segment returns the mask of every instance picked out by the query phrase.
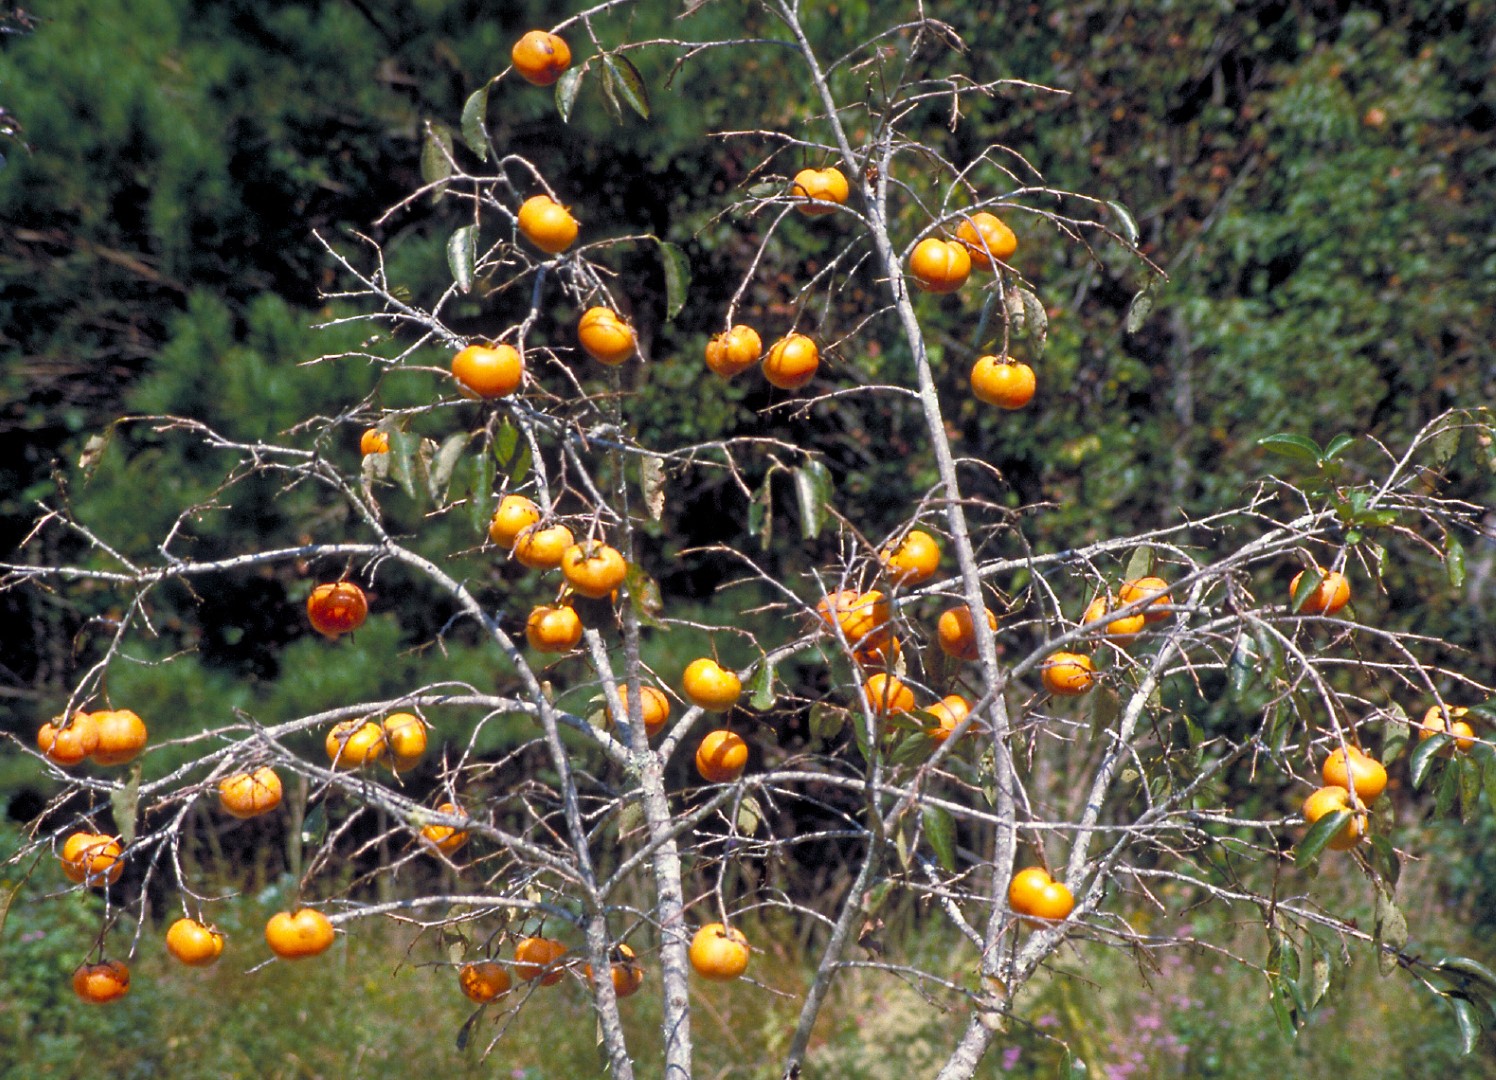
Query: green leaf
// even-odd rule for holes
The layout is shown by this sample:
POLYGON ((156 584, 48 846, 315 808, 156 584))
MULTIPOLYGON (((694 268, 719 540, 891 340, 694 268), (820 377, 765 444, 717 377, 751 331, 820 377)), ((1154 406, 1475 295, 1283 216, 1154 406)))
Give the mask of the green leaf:
POLYGON ((449 178, 453 172, 452 158, 453 150, 451 130, 439 122, 428 120, 426 124, 426 132, 420 159, 420 171, 424 183, 433 184, 449 178))
POLYGON ((1410 781, 1415 789, 1420 788, 1438 758, 1439 751, 1451 743, 1450 735, 1440 734, 1419 742, 1413 749, 1409 762, 1410 781))
POLYGON ((1446 999, 1454 1010, 1461 1036, 1463 1054, 1468 1055, 1473 1052, 1480 1036, 1483 1026, 1480 1014, 1471 1002, 1463 997, 1452 995, 1446 995, 1446 999))
POLYGON ((1456 589, 1462 589, 1466 578, 1465 556, 1463 547, 1457 538, 1451 534, 1447 536, 1445 548, 1445 564, 1447 577, 1452 587, 1456 589))
POLYGON ((467 98, 461 114, 460 128, 464 142, 480 160, 486 161, 488 156, 488 143, 485 124, 490 83, 486 83, 467 98))
POLYGON ((1334 967, 1334 956, 1330 949, 1311 935, 1308 940, 1311 953, 1311 963, 1300 984, 1304 999, 1309 1009, 1314 1009, 1324 998, 1329 989, 1334 967))
POLYGON ((802 538, 812 539, 818 536, 826 521, 826 508, 833 492, 832 480, 828 468, 819 461, 814 460, 794 470, 795 487, 800 511, 802 538))
POLYGON ((560 76, 555 87, 555 99, 558 113, 564 123, 568 124, 579 92, 586 66, 569 68, 560 76))
POLYGON ((1373 943, 1376 952, 1379 972, 1385 976, 1396 970, 1398 963, 1396 953, 1406 946, 1408 939, 1408 931, 1406 919, 1389 891, 1379 885, 1376 890, 1376 902, 1373 943))
POLYGON ((1300 612, 1305 602, 1318 588, 1323 581, 1324 575, 1318 567, 1310 567, 1305 569, 1299 578, 1298 583, 1291 595, 1291 611, 1296 614, 1300 612))
POLYGON ((468 1018, 459 1029, 455 1041, 456 1048, 460 1052, 465 1050, 469 1043, 473 1029, 476 1023, 486 1013, 486 1005, 480 1005, 468 1018))
POLYGON ((1453 457, 1459 448, 1461 436, 1461 428, 1451 425, 1441 430, 1432 440, 1431 451, 1432 464, 1436 467, 1441 467, 1453 457))
POLYGON ((1459 780, 1460 814, 1461 821, 1467 824, 1474 820, 1479 812, 1479 799, 1482 783, 1482 771, 1480 762, 1464 754, 1455 763, 1459 780))
POLYGON ((469 458, 468 479, 468 515, 474 532, 485 533, 493 513, 494 501, 494 485, 496 477, 495 463, 488 454, 478 453, 469 458))
POLYGON ((1449 957, 1440 961, 1435 965, 1439 970, 1452 974, 1462 980, 1472 980, 1481 983, 1491 991, 1496 992, 1496 971, 1479 962, 1467 957, 1449 957))
POLYGON ((322 844, 327 834, 328 822, 324 804, 319 802, 303 817, 298 836, 299 842, 305 846, 317 847, 322 844))
POLYGON ((1015 290, 1022 307, 1026 335, 1031 344, 1034 359, 1042 358, 1047 345, 1048 325, 1048 316, 1043 304, 1035 294, 1023 287, 1015 290))
POLYGON ((1347 449, 1355 443, 1355 437, 1342 433, 1334 438, 1325 449, 1321 461, 1330 462, 1335 460, 1347 449))
POLYGON ((1124 328, 1128 334, 1136 334, 1143 326, 1152 310, 1154 302, 1153 295, 1153 287, 1151 283, 1139 292, 1131 299, 1125 318, 1124 328))
POLYGON ((1303 838, 1294 850, 1293 858, 1296 865, 1307 867, 1313 863, 1325 849, 1328 844, 1353 816, 1353 812, 1349 810, 1334 810, 1324 815, 1309 828, 1303 838))
POLYGON ((685 303, 691 279, 690 262, 684 250, 675 244, 655 238, 662 257, 666 290, 666 318, 673 320, 682 309, 685 303))
POLYGON ((828 743, 839 735, 847 720, 848 714, 845 709, 818 701, 811 708, 809 718, 809 733, 812 740, 823 744, 828 743))
POLYGON ((1250 646, 1251 639, 1246 634, 1240 634, 1237 639, 1228 663, 1228 679, 1230 688, 1234 696, 1239 699, 1243 697, 1254 681, 1257 671, 1257 659, 1250 646))
POLYGON ((746 835, 753 835, 757 833, 764 818, 763 812, 756 798, 751 795, 745 795, 738 805, 736 817, 736 826, 739 833, 746 835))
POLYGON ((1447 767, 1440 771, 1439 779, 1434 791, 1434 812, 1436 816, 1441 817, 1448 815, 1451 811, 1459 792, 1459 771, 1457 767, 1447 767))
POLYGON ((950 814, 941 807, 926 805, 921 811, 926 835, 939 863, 949 872, 954 872, 956 863, 954 822, 950 814))
POLYGON ((1124 572, 1125 579, 1129 581, 1151 575, 1153 566, 1153 549, 1147 545, 1140 545, 1132 551, 1124 572))
POLYGON ((391 475, 408 497, 415 498, 416 492, 415 474, 418 468, 417 461, 420 444, 420 436, 407 431, 395 431, 390 433, 390 451, 391 475))
POLYGON ((775 703, 774 687, 776 674, 774 664, 766 658, 757 667, 749 683, 750 704, 755 710, 762 711, 770 709, 775 703))
POLYGON ((1287 1041, 1295 1041, 1298 1030, 1297 1021, 1293 1007, 1291 988, 1280 978, 1274 978, 1273 989, 1270 999, 1272 1010, 1280 1032, 1287 1041))
POLYGON ((606 72, 614 80, 617 93, 622 97, 623 101, 641 117, 646 120, 650 118, 650 105, 646 86, 641 75, 635 66, 625 56, 615 53, 605 53, 602 57, 606 72))
POLYGON ((1291 459, 1313 464, 1317 464, 1322 454, 1319 445, 1312 440, 1302 436, 1280 433, 1259 439, 1258 445, 1272 452, 1291 459))
POLYGON ((865 761, 871 762, 873 758, 872 750, 869 740, 868 726, 865 718, 860 712, 852 715, 851 720, 851 726, 858 749, 865 761))
POLYGON ((456 284, 463 294, 468 293, 471 288, 477 252, 477 226, 469 225, 457 229, 448 240, 447 249, 448 264, 456 284))
POLYGON ((500 428, 493 444, 494 457, 499 468, 505 472, 509 479, 508 487, 515 487, 523 483, 529 472, 533 459, 529 441, 521 439, 519 431, 506 421, 500 428))
POLYGON ((1389 839, 1378 832, 1370 836, 1370 860, 1374 869, 1391 885, 1395 886, 1400 879, 1401 863, 1389 839))
POLYGON ((432 461, 430 474, 428 478, 428 490, 434 503, 445 504, 447 494, 456 465, 461 459, 471 437, 467 432, 456 432, 451 435, 441 444, 432 461))
POLYGON ((749 507, 748 524, 749 535, 758 535, 761 550, 767 551, 770 546, 772 527, 772 502, 770 484, 770 476, 766 475, 759 489, 749 507))
POLYGON ((1107 199, 1106 204, 1113 212, 1117 218, 1119 231, 1129 246, 1136 246, 1139 234, 1136 222, 1130 211, 1120 202, 1107 199))
POLYGON ((627 587, 630 604, 641 622, 655 629, 664 629, 664 626, 657 617, 663 608, 662 596, 658 582, 636 563, 628 562, 626 571, 625 582, 627 587))
POLYGON ((129 776, 122 786, 111 791, 110 798, 114 821, 122 845, 127 846, 134 841, 136 833, 140 786, 142 771, 138 763, 131 768, 129 776))

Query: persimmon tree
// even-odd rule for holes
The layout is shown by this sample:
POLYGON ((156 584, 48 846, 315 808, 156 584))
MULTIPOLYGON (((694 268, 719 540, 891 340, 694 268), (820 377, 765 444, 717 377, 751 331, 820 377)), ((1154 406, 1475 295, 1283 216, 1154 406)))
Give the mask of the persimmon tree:
MULTIPOLYGON (((1490 461, 1492 423, 1479 408, 1441 414, 1402 444, 1262 433, 1278 469, 1213 513, 1113 537, 1098 523, 1060 545, 1036 526, 1052 508, 1013 501, 1000 458, 952 439, 952 416, 974 407, 1012 425, 1068 389, 1044 370, 1051 307, 1022 270, 1022 244, 1065 244, 1135 289, 1127 328, 1147 320, 1160 277, 1124 204, 1053 187, 1010 146, 954 156, 938 136, 983 111, 1054 93, 1016 80, 979 78, 957 32, 923 5, 844 51, 821 47, 799 5, 767 0, 756 10, 773 33, 719 40, 625 40, 631 3, 617 0, 557 23, 572 64, 543 92, 504 70, 426 132, 422 185, 375 224, 386 232, 435 205, 448 216, 446 288, 421 296, 402 283, 388 243, 365 236, 320 238, 336 277, 325 326, 360 332, 360 344, 306 362, 377 371, 374 392, 265 440, 244 440, 187 416, 125 416, 107 438, 188 444, 223 467, 218 488, 177 508, 162 535, 128 543, 60 498, 44 507, 24 550, 73 550, 75 559, 12 558, 2 586, 110 599, 81 642, 74 693, 32 754, 63 783, 17 860, 55 849, 79 888, 103 888, 108 903, 92 961, 134 952, 163 893, 208 925, 214 905, 181 853, 227 817, 287 814, 298 904, 322 909, 340 932, 384 916, 420 926, 480 1005, 462 1035, 496 1019, 490 1046, 563 978, 591 993, 611 1073, 635 1075, 620 999, 644 981, 662 994, 665 1075, 690 1077, 699 979, 734 975, 738 931, 789 920, 816 928, 800 1015, 779 1068, 800 1076, 816 1022, 840 973, 874 968, 962 1011, 941 1076, 965 1078, 1023 1015, 1019 993, 1062 946, 1152 954, 1186 946, 1231 953, 1232 943, 1148 929, 1136 915, 1208 904, 1259 918, 1268 952, 1254 959, 1285 1032, 1303 1024, 1351 959, 1409 975, 1449 1001, 1469 1042, 1489 1020, 1496 976, 1474 960, 1421 956, 1395 896, 1406 848, 1385 797, 1351 780, 1341 801, 1316 800, 1308 829, 1299 805, 1332 779, 1324 760, 1374 758, 1467 816, 1496 785, 1488 693, 1437 638, 1378 627, 1379 583, 1387 569, 1457 582, 1488 508, 1444 490, 1454 460, 1490 461), (449 616, 421 650, 472 639, 493 658, 490 684, 442 679, 300 715, 209 716, 161 771, 151 757, 82 767, 89 726, 130 706, 110 693, 110 671, 141 662, 164 591, 211 597, 215 580, 252 570, 299 575, 330 664, 368 617, 398 614, 410 596, 436 597, 449 616), (643 77, 646 57, 673 77, 760 52, 804 92, 795 127, 762 118, 716 136, 753 166, 713 212, 748 239, 714 339, 688 343, 668 325, 694 298, 684 236, 615 235, 596 209, 553 188, 544 162, 506 151, 487 123, 506 95, 554 92, 558 129, 580 108, 639 118, 686 105, 643 77), (737 568, 708 617, 683 616, 662 584, 662 534, 673 488, 710 472, 749 508, 714 554, 737 568), (686 439, 636 422, 656 368, 710 364, 720 390, 763 378, 762 431, 686 439), (200 551, 193 525, 264 491, 317 494, 300 543, 267 550, 245 528, 236 551, 200 551), (875 503, 844 498, 846 469, 828 466, 821 433, 852 416, 868 432, 913 426, 909 470, 880 469, 875 503), (889 918, 937 920, 968 945, 968 979, 924 969, 874 945, 889 918), (1313 866, 1328 857, 1354 861, 1378 913, 1369 929, 1315 901, 1313 866), (761 280, 791 233, 819 246, 815 264, 782 296, 761 280), (711 644, 684 679, 646 663, 649 645, 674 635, 711 644), (618 263, 656 257, 664 285, 656 310, 641 310, 618 263), (845 872, 829 897, 775 871, 833 854, 845 872), (424 523, 462 521, 467 545, 434 546, 424 523), (520 734, 494 754, 479 736, 498 727, 520 734), (466 743, 449 737, 457 716, 478 716, 466 743), (774 552, 799 545, 816 559, 781 561, 774 552)), ((270 941, 281 958, 315 954, 328 942, 320 922, 315 943, 270 941)))

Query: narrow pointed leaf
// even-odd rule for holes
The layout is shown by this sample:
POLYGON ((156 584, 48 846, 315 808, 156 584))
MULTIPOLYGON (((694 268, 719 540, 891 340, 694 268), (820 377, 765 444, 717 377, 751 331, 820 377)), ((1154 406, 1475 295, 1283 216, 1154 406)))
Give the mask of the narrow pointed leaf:
POLYGON ((391 469, 391 475, 407 496, 414 498, 416 493, 415 476, 417 467, 416 460, 420 445, 420 436, 406 431, 395 431, 390 434, 390 447, 389 454, 391 469))
POLYGON ((684 250, 672 243, 656 239, 662 258, 666 288, 666 318, 673 320, 684 307, 691 279, 690 262, 684 250))
POLYGON ((1475 981, 1484 984, 1491 992, 1496 992, 1496 972, 1489 967, 1473 959, 1466 957, 1450 957, 1442 960, 1436 965, 1441 971, 1449 972, 1462 979, 1475 981))
POLYGON ((140 785, 142 772, 140 764, 132 766, 128 780, 120 787, 110 792, 110 799, 116 831, 119 835, 121 844, 127 846, 134 841, 136 833, 140 785))
POLYGON ((1321 461, 1328 462, 1334 461, 1347 449, 1355 443, 1355 437, 1343 433, 1334 437, 1325 449, 1321 461))
POLYGON ((1130 556, 1124 572, 1125 579, 1132 580, 1150 575, 1153 567, 1153 549, 1147 545, 1141 545, 1134 549, 1130 556))
POLYGON ((763 812, 757 799, 751 795, 746 795, 739 803, 735 821, 738 832, 747 835, 753 835, 757 833, 764 817, 763 812))
POLYGON ((490 84, 486 83, 467 98, 462 111, 460 125, 464 142, 480 160, 486 161, 488 156, 488 143, 485 124, 490 84))
POLYGON ((1152 310, 1154 303, 1153 291, 1151 285, 1137 292, 1130 303, 1125 319, 1125 329, 1128 334, 1136 334, 1143 326, 1152 310))
POLYGON ((421 177, 429 185, 449 178, 453 174, 452 159, 453 146, 451 132, 446 126, 434 121, 427 121, 420 162, 421 177))
POLYGON ((955 840, 955 826, 951 815, 942 808, 928 805, 922 809, 922 814, 925 832, 938 861, 949 872, 954 872, 956 863, 955 840))
POLYGON ((1294 862, 1300 866, 1307 866, 1313 863, 1324 850, 1330 841, 1353 816, 1351 810, 1336 810, 1324 815, 1309 828, 1304 837, 1294 849, 1294 862))
POLYGON ((1443 734, 1439 734, 1419 742, 1414 748, 1409 761, 1410 780, 1415 789, 1421 787, 1423 782, 1438 759, 1438 752, 1450 743, 1450 736, 1443 734))
POLYGON ((1454 1010, 1461 1036, 1463 1054, 1470 1055, 1474 1050, 1482 1030, 1482 1020, 1479 1012, 1470 1001, 1462 997, 1447 995, 1446 999, 1454 1010))
POLYGON ((775 703, 774 683, 775 679, 775 666, 765 658, 754 672, 749 684, 750 704, 755 710, 764 711, 770 709, 775 703))
POLYGON ((800 511, 802 535, 805 539, 812 539, 819 535, 827 518, 826 508, 832 492, 832 482, 829 471, 820 461, 812 461, 794 470, 795 487, 800 511))
POLYGON ((1321 456, 1321 450, 1317 443, 1305 437, 1291 434, 1279 433, 1259 439, 1258 445, 1269 451, 1291 459, 1316 465, 1321 456))
POLYGON ((1118 227, 1119 231, 1129 246, 1136 246, 1139 234, 1136 222, 1131 212, 1122 203, 1108 199, 1106 205, 1112 210, 1118 221, 1118 227))
POLYGON ((467 294, 471 288, 477 252, 477 227, 470 225, 457 229, 449 239, 447 246, 448 264, 455 282, 462 293, 467 294))
POLYGON ((1458 772, 1459 786, 1460 817, 1462 822, 1468 824, 1476 819, 1479 812, 1479 799, 1482 783, 1482 771, 1480 762, 1469 756, 1462 756, 1454 763, 1458 772))
POLYGON ((633 63, 624 56, 616 53, 608 53, 603 56, 604 68, 614 81, 616 91, 626 104, 642 118, 647 120, 650 116, 650 106, 647 88, 641 75, 633 63))
POLYGON ((555 99, 558 113, 565 124, 569 122, 586 68, 582 67, 575 67, 567 70, 558 80, 555 87, 555 99))
POLYGON ((433 458, 428 483, 428 490, 434 503, 444 504, 454 471, 464 452, 470 439, 469 432, 456 432, 451 435, 441 444, 433 458))
POLYGON ((1447 539, 1445 549, 1445 559, 1446 573, 1451 586, 1456 589, 1461 589, 1465 582, 1466 574, 1464 550, 1458 539, 1451 535, 1447 539))
POLYGON ((476 453, 469 459, 468 478, 468 508, 469 520, 475 533, 485 533, 493 512, 494 500, 493 490, 496 477, 495 463, 488 453, 476 453))

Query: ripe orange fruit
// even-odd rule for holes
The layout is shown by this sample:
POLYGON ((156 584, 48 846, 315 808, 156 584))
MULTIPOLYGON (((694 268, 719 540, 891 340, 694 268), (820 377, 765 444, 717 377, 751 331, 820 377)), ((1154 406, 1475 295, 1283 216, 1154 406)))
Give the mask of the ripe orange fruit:
POLYGON ((146 725, 136 713, 127 709, 101 711, 92 714, 98 733, 98 740, 91 757, 97 764, 109 766, 127 763, 135 758, 146 744, 148 736, 146 725))
POLYGON ((863 686, 863 692, 874 713, 881 714, 912 711, 916 705, 913 691, 895 676, 885 672, 877 672, 867 678, 863 686))
POLYGON ((80 999, 91 1004, 107 1003, 128 993, 130 978, 128 967, 121 961, 108 960, 99 963, 80 965, 73 973, 72 986, 75 993, 80 999))
POLYGON ((970 384, 975 395, 981 401, 1008 410, 1020 409, 1033 399, 1036 388, 1036 378, 1033 369, 1027 364, 1014 361, 1010 358, 985 355, 977 360, 970 373, 970 384))
MULTIPOLYGON (((1133 640, 1144 627, 1146 620, 1145 615, 1141 611, 1106 622, 1106 637, 1119 644, 1125 644, 1133 640)), ((1083 625, 1105 621, 1111 606, 1110 596, 1098 595, 1085 610, 1081 620, 1083 625)))
POLYGON ((960 694, 950 694, 926 710, 936 721, 936 725, 925 729, 927 736, 936 743, 943 743, 958 725, 970 712, 970 705, 960 694))
POLYGON ((535 503, 526 497, 519 495, 507 495, 501 501, 489 525, 488 536, 494 544, 507 549, 513 546, 517 536, 523 531, 541 520, 541 512, 535 503))
MULTIPOLYGON (((644 980, 644 968, 638 963, 635 951, 626 944, 619 944, 612 951, 610 967, 610 977, 616 996, 621 999, 630 996, 641 988, 644 980)), ((585 964, 584 972, 589 985, 592 979, 592 969, 590 964, 585 964)))
POLYGON ((749 752, 746 742, 737 734, 728 730, 713 730, 704 736, 695 756, 695 762, 699 774, 707 783, 731 783, 741 776, 746 766, 749 752))
POLYGON ((292 960, 313 956, 325 951, 334 943, 335 933, 332 924, 321 912, 310 908, 301 908, 293 913, 281 912, 273 915, 267 923, 264 931, 266 942, 274 953, 283 959, 292 960))
POLYGON ((313 629, 331 639, 356 630, 364 623, 368 610, 367 598, 358 584, 344 581, 317 585, 307 600, 307 613, 313 629))
POLYGON ((856 646, 870 635, 884 628, 892 614, 890 604, 881 592, 875 590, 864 593, 846 590, 822 598, 816 609, 820 619, 828 627, 839 626, 842 634, 850 645, 856 646))
POLYGON ((1057 650, 1046 660, 1042 670, 1041 678, 1044 686, 1049 692, 1057 696, 1073 696, 1083 694, 1091 689, 1095 681, 1094 666, 1087 655, 1057 650))
POLYGON ((634 355, 637 347, 637 341, 633 328, 620 319, 614 311, 605 307, 597 306, 588 309, 581 318, 578 327, 579 342, 585 351, 600 363, 611 366, 621 364, 634 355))
MULTIPOLYGON (((669 718, 671 709, 669 699, 659 688, 641 683, 640 690, 640 712, 647 737, 653 737, 663 730, 669 718)), ((633 713, 629 688, 626 683, 619 683, 618 693, 625 717, 631 717, 633 713)), ((604 707, 609 722, 615 722, 611 708, 604 707)))
POLYGON ((689 960, 695 972, 704 978, 715 981, 730 981, 742 975, 747 968, 750 956, 750 949, 746 937, 739 930, 728 928, 720 923, 709 923, 700 928, 694 936, 689 949, 689 960))
POLYGON ((1048 872, 1039 867, 1029 867, 1015 874, 1010 884, 1009 895, 1009 908, 1017 913, 1028 917, 1033 925, 1041 925, 1031 920, 1061 921, 1067 918, 1074 909, 1074 898, 1067 886, 1053 880, 1048 872))
POLYGON ((1125 605, 1141 601, 1149 597, 1155 598, 1141 610, 1147 623, 1158 622, 1168 619, 1171 613, 1164 611, 1155 611, 1154 608, 1172 605, 1167 582, 1157 576, 1146 576, 1126 582, 1119 588, 1118 599, 1119 605, 1125 605))
POLYGON ((219 802, 224 811, 237 818, 248 819, 273 810, 281 802, 283 793, 282 784, 277 774, 269 766, 262 766, 252 772, 240 773, 223 778, 219 784, 219 802))
POLYGON ((347 720, 334 725, 325 740, 325 748, 329 759, 338 769, 351 770, 376 764, 383 759, 386 747, 383 728, 379 723, 363 720, 347 720))
POLYGON ((538 86, 551 86, 571 65, 572 59, 569 46, 560 36, 541 30, 531 30, 523 35, 511 48, 511 62, 520 75, 527 81, 538 86))
POLYGON ((993 271, 996 267, 994 260, 1008 260, 1016 251, 1018 246, 1016 237, 1012 230, 996 216, 985 210, 971 215, 961 222, 956 231, 957 238, 967 249, 973 266, 982 270, 993 271))
POLYGON ((693 704, 710 711, 725 711, 731 709, 740 699, 742 688, 741 681, 735 672, 723 667, 711 658, 698 658, 690 663, 685 670, 682 679, 684 694, 693 704))
POLYGON ((706 363, 711 371, 724 378, 731 378, 757 363, 763 351, 761 338, 753 328, 743 324, 739 324, 711 339, 706 348, 706 363))
POLYGON ((880 554, 880 559, 888 575, 897 585, 906 586, 918 585, 933 576, 938 569, 941 553, 938 543, 926 532, 916 529, 908 532, 899 543, 887 546, 880 554))
POLYGON ((522 204, 517 216, 518 227, 524 236, 536 247, 548 254, 555 255, 567 249, 575 240, 579 231, 579 224, 567 208, 554 201, 549 195, 540 194, 531 197, 522 204))
POLYGON ((1376 800, 1387 786, 1388 775, 1382 764, 1353 745, 1347 745, 1345 752, 1337 746, 1325 759, 1322 766, 1322 777, 1326 785, 1354 790, 1358 799, 1364 804, 1369 804, 1376 800))
MULTIPOLYGON (((1303 805, 1303 812, 1306 822, 1312 825, 1327 814, 1337 810, 1352 810, 1348 789, 1337 786, 1325 786, 1316 790, 1307 797, 1303 805)), ((1328 843, 1329 849, 1343 851, 1355 847, 1365 835, 1366 825, 1363 815, 1356 814, 1345 825, 1328 843)))
POLYGON ((1419 741, 1423 741, 1436 735, 1447 732, 1453 737, 1451 743, 1439 752, 1444 756, 1451 756, 1453 752, 1465 753, 1475 744, 1474 730, 1469 723, 1458 718, 1469 714, 1466 707, 1450 707, 1448 711, 1451 721, 1446 728, 1445 716, 1439 706, 1435 705, 1429 708, 1419 726, 1419 741))
POLYGON ((62 871, 70 881, 100 889, 118 881, 123 872, 122 849, 117 839, 103 834, 80 831, 70 834, 65 841, 60 858, 62 871))
POLYGON ((209 966, 216 962, 222 953, 224 946, 223 935, 195 920, 188 918, 179 918, 169 927, 165 937, 166 948, 173 957, 183 964, 196 967, 209 966))
POLYGON ((451 361, 451 370, 464 396, 488 399, 508 396, 518 389, 523 380, 524 365, 519 352, 506 342, 494 346, 470 345, 459 351, 451 361))
POLYGON ((514 966, 515 975, 526 982, 539 978, 542 986, 556 985, 564 976, 564 968, 557 964, 567 951, 565 944, 555 940, 541 937, 529 937, 518 942, 515 948, 515 958, 517 962, 514 966))
POLYGON ((463 965, 458 971, 458 980, 461 990, 469 999, 480 1004, 487 1003, 508 992, 512 985, 511 975, 504 965, 494 961, 483 961, 463 965))
POLYGON ((845 176, 837 167, 832 166, 822 169, 803 169, 796 174, 791 185, 791 194, 797 198, 796 210, 804 216, 821 216, 835 212, 836 205, 845 204, 849 194, 849 185, 845 176))
MULTIPOLYGON (((451 855, 462 847, 468 840, 468 832, 447 824, 433 823, 423 827, 421 831, 422 840, 436 848, 444 854, 451 855)), ((437 813, 455 817, 461 817, 465 814, 455 803, 445 802, 438 806, 437 813)))
POLYGON ((861 668, 889 668, 896 664, 902 652, 901 643, 886 626, 870 633, 857 644, 853 651, 853 659, 861 668))
POLYGON ((574 609, 570 605, 553 606, 541 605, 534 608, 527 619, 526 636, 529 645, 538 652, 565 653, 575 648, 583 636, 583 626, 574 609))
POLYGON ((360 453, 364 456, 375 454, 387 453, 390 448, 390 442, 388 434, 375 428, 368 428, 362 434, 360 440, 360 453))
POLYGON ((792 333, 774 342, 763 361, 762 368, 764 376, 773 386, 788 390, 800 389, 811 381, 819 365, 819 351, 814 341, 807 335, 792 333))
POLYGON ((917 287, 924 291, 942 294, 954 292, 964 284, 970 274, 972 261, 966 247, 962 243, 931 237, 927 237, 916 245, 909 259, 909 271, 917 287))
POLYGON ((59 766, 66 767, 78 764, 91 754, 97 746, 99 737, 97 723, 92 714, 80 711, 74 714, 70 723, 59 727, 55 721, 49 721, 42 726, 37 735, 37 747, 50 761, 59 766))
MULTIPOLYGON (((963 604, 948 609, 940 615, 937 624, 937 639, 943 651, 954 658, 965 660, 975 660, 979 656, 976 634, 970 608, 963 604)), ((989 609, 984 608, 987 624, 995 633, 998 625, 996 617, 989 609)))
POLYGON ((569 528, 563 524, 558 523, 547 527, 532 526, 521 531, 516 537, 512 546, 513 555, 522 565, 535 570, 548 570, 560 566, 564 553, 574 544, 574 537, 569 528))
POLYGON ((593 541, 587 541, 580 544, 574 544, 565 549, 560 562, 562 573, 568 583, 577 594, 594 599, 600 599, 608 596, 623 583, 627 574, 627 565, 621 553, 610 545, 593 541))
POLYGON ((382 722, 384 742, 390 757, 392 768, 397 772, 409 770, 417 765, 425 752, 428 740, 426 726, 422 720, 413 714, 401 712, 389 715, 382 722))
MULTIPOLYGON (((1350 586, 1347 578, 1338 572, 1320 569, 1322 576, 1320 584, 1303 599, 1298 611, 1304 614, 1319 614, 1332 615, 1342 608, 1350 601, 1350 586)), ((1304 571, 1300 571, 1291 581, 1289 590, 1290 604, 1297 593, 1299 584, 1304 575, 1304 571)))

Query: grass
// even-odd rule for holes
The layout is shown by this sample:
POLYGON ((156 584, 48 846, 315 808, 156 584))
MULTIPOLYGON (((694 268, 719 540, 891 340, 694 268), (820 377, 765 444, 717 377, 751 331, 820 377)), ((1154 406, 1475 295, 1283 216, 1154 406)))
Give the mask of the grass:
MULTIPOLYGON (((60 879, 27 883, 0 939, 0 1079, 172 1076, 176 1080, 467 1077, 544 1080, 604 1075, 585 986, 572 976, 552 988, 524 987, 486 1009, 457 1042, 475 1008, 458 991, 450 944, 392 921, 356 924, 321 958, 264 964, 263 920, 285 902, 279 887, 214 906, 213 916, 230 939, 223 959, 211 969, 187 969, 167 959, 161 940, 164 926, 148 926, 135 951, 130 995, 112 1005, 87 1007, 72 998, 67 977, 97 934, 103 907, 96 896, 72 892, 39 904, 25 892, 56 888, 60 879)), ((1439 1001, 1402 976, 1378 977, 1367 946, 1352 946, 1325 1002, 1291 1043, 1276 1030, 1262 976, 1202 950, 1181 945, 1141 968, 1122 951, 1087 944, 1062 951, 1055 968, 1026 988, 978 1075, 1034 1079, 1062 1075, 1070 1056, 1086 1060, 1088 1077, 1204 1078, 1249 1076, 1336 1077, 1348 1075, 1477 1080, 1496 1078, 1496 1054, 1489 1036, 1471 1057, 1459 1057, 1454 1021, 1439 1001)), ((805 1080, 896 1080, 933 1074, 968 1020, 962 997, 885 972, 858 967, 840 977, 816 1031, 805 1080)), ((731 1080, 776 1077, 810 972, 794 934, 764 925, 744 926, 756 949, 748 983, 692 985, 697 1077, 731 1080)), ((975 986, 976 953, 936 919, 889 913, 883 959, 928 970, 959 985, 975 986)), ((1434 904, 1430 882, 1405 881, 1405 908, 1419 914, 1419 943, 1432 955, 1462 950, 1489 961, 1489 950, 1467 939, 1456 911, 1434 904)), ((661 1076, 659 995, 651 981, 623 1006, 640 1077, 661 1076)), ((1250 929, 1196 924, 1198 935, 1259 959, 1265 951, 1250 929)), ((1316 894, 1355 896, 1357 875, 1329 871, 1315 885, 1316 894)), ((122 923, 110 932, 111 954, 124 956, 132 928, 122 923)), ((648 967, 658 968, 647 940, 631 940, 648 967)))

